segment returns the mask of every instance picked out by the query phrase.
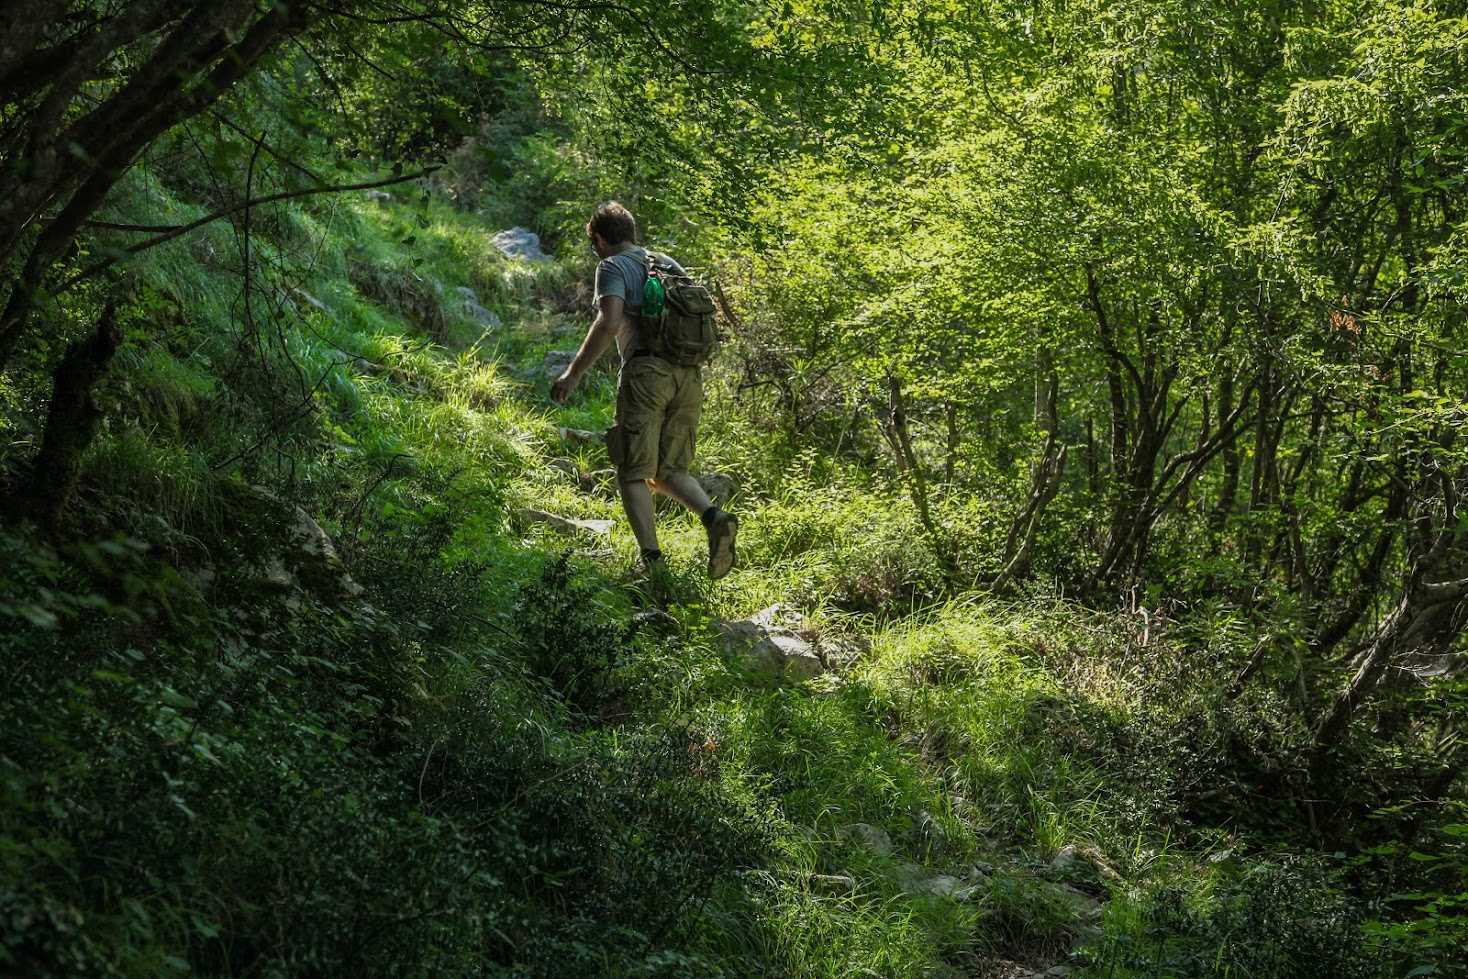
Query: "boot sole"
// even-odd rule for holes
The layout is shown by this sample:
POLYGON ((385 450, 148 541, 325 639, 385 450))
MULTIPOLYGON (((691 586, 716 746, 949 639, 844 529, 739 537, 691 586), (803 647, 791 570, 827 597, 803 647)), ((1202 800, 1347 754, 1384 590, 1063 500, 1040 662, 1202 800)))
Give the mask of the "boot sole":
POLYGON ((738 527, 738 521, 732 517, 717 525, 722 531, 716 536, 711 535, 708 573, 711 580, 716 580, 726 575, 731 570, 735 560, 735 539, 738 527))

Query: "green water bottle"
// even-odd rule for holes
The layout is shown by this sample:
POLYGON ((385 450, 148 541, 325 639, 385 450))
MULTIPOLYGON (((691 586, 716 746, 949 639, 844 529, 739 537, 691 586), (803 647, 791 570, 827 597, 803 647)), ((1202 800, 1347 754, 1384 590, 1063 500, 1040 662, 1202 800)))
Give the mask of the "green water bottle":
POLYGON ((643 299, 642 314, 646 316, 661 316, 665 309, 665 293, 660 281, 654 276, 649 273, 643 288, 643 299))

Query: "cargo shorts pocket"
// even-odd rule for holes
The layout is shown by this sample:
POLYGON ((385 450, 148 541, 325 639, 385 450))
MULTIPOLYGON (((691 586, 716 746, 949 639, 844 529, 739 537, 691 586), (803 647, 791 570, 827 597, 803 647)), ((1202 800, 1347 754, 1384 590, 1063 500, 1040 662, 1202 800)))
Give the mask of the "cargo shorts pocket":
POLYGON ((609 459, 613 467, 619 469, 624 466, 626 457, 625 446, 625 439, 621 425, 614 425, 606 430, 603 437, 607 448, 609 459))

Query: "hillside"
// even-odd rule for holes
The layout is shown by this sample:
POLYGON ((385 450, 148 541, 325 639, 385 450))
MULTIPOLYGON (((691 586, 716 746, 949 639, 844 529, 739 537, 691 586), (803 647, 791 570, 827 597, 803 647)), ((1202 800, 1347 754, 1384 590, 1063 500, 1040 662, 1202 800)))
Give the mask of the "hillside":
POLYGON ((1468 976, 1467 517, 1463 100, 1468 22, 1452 4, 1073 2, 974 5, 557 3, 76 0, 0 11, 0 818, 0 973, 31 976, 1299 977, 1468 976), (702 525, 664 499, 656 513, 667 573, 643 567, 604 442, 619 381, 609 353, 562 407, 549 394, 592 321, 593 207, 615 198, 636 211, 638 236, 711 284, 725 343, 708 368, 695 471, 740 521, 737 565, 710 582, 702 525))
POLYGON ((1232 697, 1230 652, 1248 637, 1133 610, 1099 614, 1055 595, 924 597, 937 574, 912 541, 916 517, 895 490, 808 456, 770 456, 727 385, 713 399, 703 466, 732 480, 744 525, 739 568, 722 583, 703 580, 697 522, 664 513, 676 593, 649 595, 608 481, 604 446, 576 434, 608 424, 613 376, 607 371, 566 411, 548 405, 544 361, 580 340, 589 260, 506 258, 492 242, 495 229, 438 203, 353 195, 273 214, 283 276, 261 292, 275 358, 252 363, 231 323, 239 289, 196 259, 229 243, 222 231, 162 251, 132 274, 167 335, 124 345, 106 395, 118 402, 88 462, 73 532, 59 545, 8 534, 5 794, 6 957, 22 974, 1007 975, 1173 974, 1380 975, 1383 933, 1361 930, 1373 913, 1342 871, 1375 872, 1390 850, 1323 855, 1283 843, 1296 816, 1286 798, 1251 806, 1268 781, 1272 746, 1298 736, 1291 713, 1266 689, 1232 697), (250 403, 241 365, 314 391, 308 409, 250 403), (276 427, 269 442, 249 446, 225 420, 244 409, 276 427), (280 468, 276 440, 311 446, 295 471, 280 468), (745 652, 768 634, 788 640, 778 655, 745 652), (527 511, 584 520, 591 528, 546 525, 527 511))

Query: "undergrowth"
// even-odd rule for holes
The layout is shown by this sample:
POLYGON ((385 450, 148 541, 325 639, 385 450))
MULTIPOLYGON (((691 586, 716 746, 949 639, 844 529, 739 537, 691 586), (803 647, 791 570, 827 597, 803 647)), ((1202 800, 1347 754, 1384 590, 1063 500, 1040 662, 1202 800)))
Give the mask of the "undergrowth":
MULTIPOLYGON (((635 556, 595 433, 610 422, 613 373, 589 377, 576 407, 550 412, 541 357, 580 339, 588 255, 532 264, 499 255, 489 228, 431 194, 278 206, 263 275, 246 295, 225 267, 238 236, 223 224, 148 253, 127 271, 136 324, 105 393, 109 419, 86 461, 71 543, 48 542, 18 526, 0 533, 0 964, 22 975, 976 976, 1068 964, 1082 976, 1282 976, 1451 975, 1463 921, 1461 821, 1419 828, 1417 844, 1302 857, 1280 842, 1301 829, 1298 713, 1260 687, 1227 697, 1229 655, 1257 639, 1222 612, 1183 624, 1088 610, 1043 591, 1003 602, 945 579, 902 485, 864 466, 749 433, 751 406, 714 398, 700 458, 736 483, 741 563, 722 583, 702 578, 703 532, 695 518, 669 510, 659 515, 674 591, 660 606, 627 572, 635 556), (748 677, 722 648, 716 623, 779 603, 798 611, 806 638, 863 638, 858 656, 822 684, 775 684, 748 677), (610 532, 562 536, 523 511, 613 522, 610 532)), ((0 385, 7 479, 36 440, 44 393, 6 375, 0 385)), ((979 582, 1002 525, 986 501, 948 507, 979 582)), ((187 221, 199 210, 139 171, 154 216, 187 221)), ((546 203, 541 226, 552 241, 577 242, 577 216, 546 203)), ((543 145, 518 150, 563 187, 569 164, 543 145)))

